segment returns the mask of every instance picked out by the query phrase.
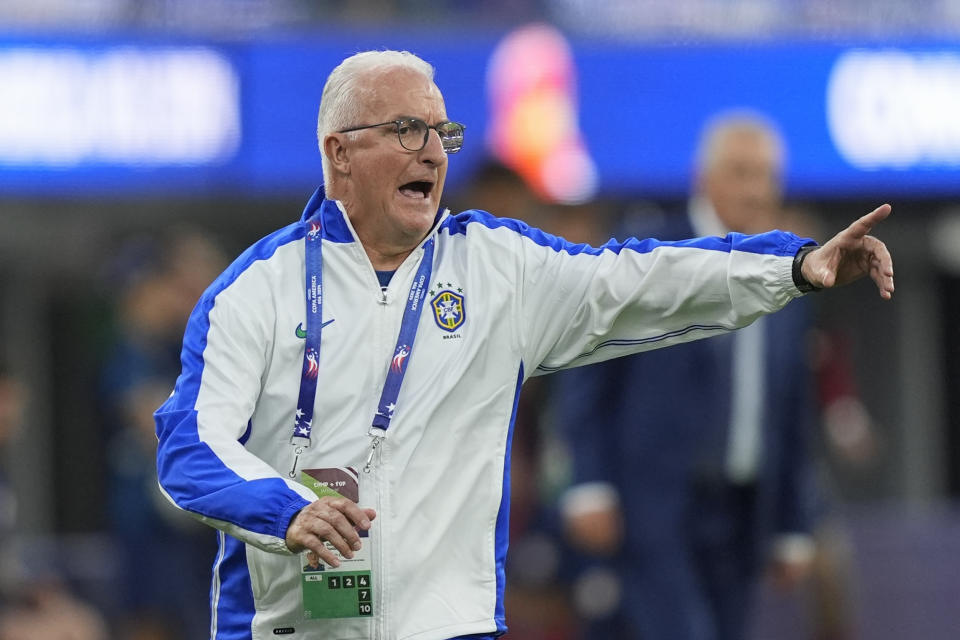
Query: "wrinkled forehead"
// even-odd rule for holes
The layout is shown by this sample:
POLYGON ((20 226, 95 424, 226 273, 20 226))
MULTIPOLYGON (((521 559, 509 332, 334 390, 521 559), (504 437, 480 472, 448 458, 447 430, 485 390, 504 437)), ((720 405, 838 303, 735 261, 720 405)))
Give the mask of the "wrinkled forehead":
POLYGON ((446 118, 445 106, 442 94, 434 82, 422 74, 413 70, 401 67, 383 69, 372 70, 362 79, 365 89, 363 93, 364 110, 369 118, 387 120, 400 116, 414 116, 430 121, 446 118))

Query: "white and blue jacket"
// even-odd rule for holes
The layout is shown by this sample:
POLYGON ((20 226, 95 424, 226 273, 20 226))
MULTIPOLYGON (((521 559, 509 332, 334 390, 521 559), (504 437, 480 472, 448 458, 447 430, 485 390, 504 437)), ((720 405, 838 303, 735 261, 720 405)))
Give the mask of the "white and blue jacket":
POLYGON ((213 568, 211 637, 217 640, 272 639, 277 628, 288 638, 336 640, 442 640, 460 635, 505 631, 503 599, 509 504, 510 444, 520 386, 527 377, 730 331, 781 307, 800 294, 792 282, 792 259, 805 240, 783 232, 670 242, 632 239, 595 248, 566 242, 521 223, 479 211, 438 215, 432 281, 390 430, 361 491, 360 504, 378 511, 372 528, 375 617, 301 621, 300 559, 288 552, 283 541, 290 518, 316 496, 286 476, 293 458, 290 443, 304 356, 305 296, 305 221, 320 209, 323 247, 323 327, 311 447, 301 456, 300 468, 363 466, 371 442, 367 434, 391 360, 407 294, 424 250, 417 248, 398 269, 385 293, 340 203, 325 199, 321 188, 308 203, 302 220, 276 232, 250 247, 213 283, 194 309, 184 338, 183 371, 170 398, 156 411, 159 479, 163 491, 178 506, 219 530, 220 549, 213 568), (460 301, 459 314, 442 316, 436 303, 444 292, 460 301))

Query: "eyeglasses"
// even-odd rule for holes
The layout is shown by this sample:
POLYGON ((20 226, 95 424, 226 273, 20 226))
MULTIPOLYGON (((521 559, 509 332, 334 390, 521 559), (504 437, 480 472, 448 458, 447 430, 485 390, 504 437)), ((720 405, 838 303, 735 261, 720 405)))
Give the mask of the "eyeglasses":
POLYGON ((405 149, 412 151, 419 151, 425 147, 431 129, 437 131, 445 153, 450 154, 456 153, 462 148, 465 125, 459 123, 447 121, 432 126, 417 118, 410 118, 348 128, 338 131, 339 134, 387 125, 395 125, 400 145, 405 149))

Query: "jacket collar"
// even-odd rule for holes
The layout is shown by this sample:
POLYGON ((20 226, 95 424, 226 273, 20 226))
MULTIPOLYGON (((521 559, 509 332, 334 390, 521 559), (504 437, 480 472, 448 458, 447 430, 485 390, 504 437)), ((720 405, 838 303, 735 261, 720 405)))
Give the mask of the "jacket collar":
MULTIPOLYGON (((351 243, 356 240, 347 221, 345 212, 337 201, 326 198, 324 188, 321 184, 312 195, 305 207, 300 220, 304 222, 319 215, 320 220, 322 237, 328 241, 340 243, 351 243)), ((433 226, 428 236, 432 235, 439 227, 440 222, 449 211, 441 208, 436 214, 433 226)))

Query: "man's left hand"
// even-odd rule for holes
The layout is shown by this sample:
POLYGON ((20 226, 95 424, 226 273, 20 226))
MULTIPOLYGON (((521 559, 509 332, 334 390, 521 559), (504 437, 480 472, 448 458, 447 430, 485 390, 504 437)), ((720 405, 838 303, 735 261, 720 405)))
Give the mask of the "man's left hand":
POLYGON ((868 235, 872 228, 887 217, 891 211, 890 204, 884 204, 868 214, 858 219, 823 245, 807 255, 802 265, 802 273, 808 282, 820 288, 827 288, 843 285, 867 275, 874 281, 882 298, 891 299, 894 290, 893 268, 891 255, 883 242, 872 236, 868 235))

